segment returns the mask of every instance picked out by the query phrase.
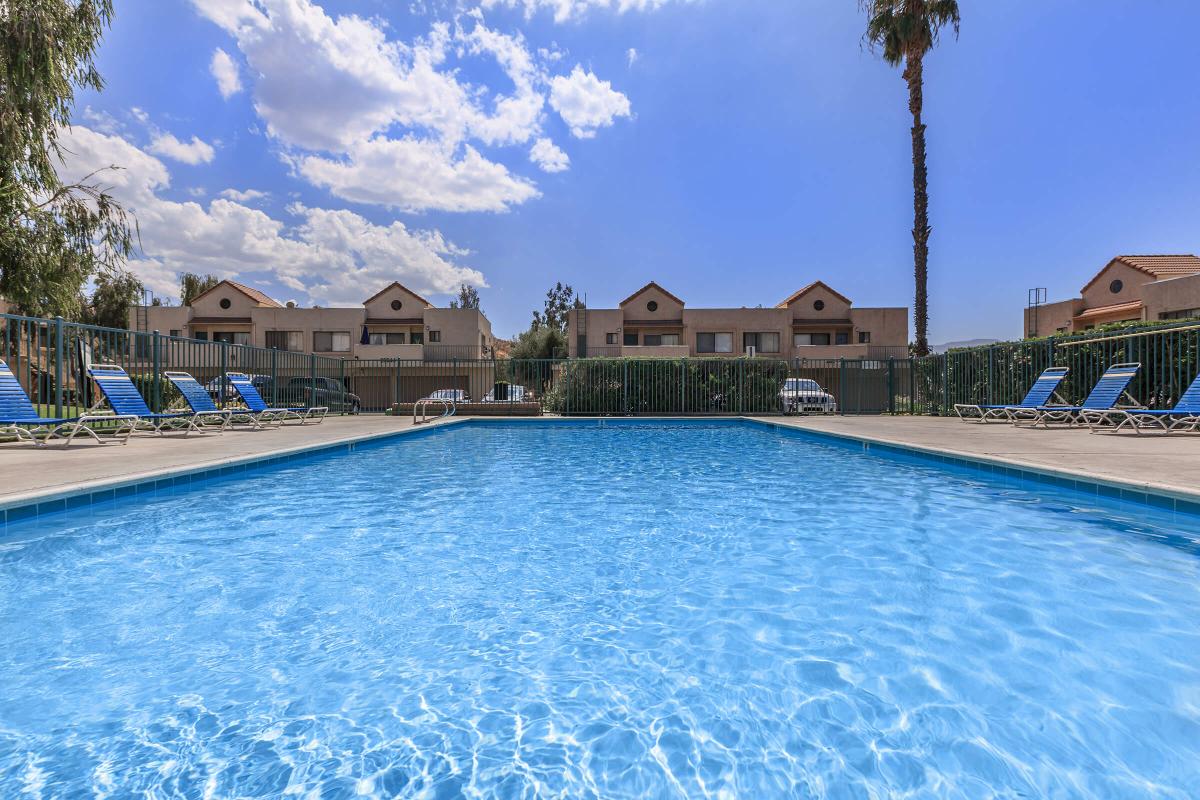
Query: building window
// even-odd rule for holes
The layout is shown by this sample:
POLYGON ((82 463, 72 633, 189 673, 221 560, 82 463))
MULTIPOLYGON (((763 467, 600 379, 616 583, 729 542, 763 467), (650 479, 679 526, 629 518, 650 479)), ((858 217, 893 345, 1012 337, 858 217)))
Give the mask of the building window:
POLYGON ((247 332, 214 332, 211 339, 216 342, 223 342, 236 345, 250 345, 250 334, 247 332))
POLYGON ((383 333, 369 333, 369 344, 374 345, 401 345, 405 344, 406 334, 403 332, 387 332, 383 333))
POLYGON ((1163 312, 1159 314, 1159 320, 1168 320, 1187 319, 1200 318, 1200 308, 1189 309, 1167 312, 1163 312))
POLYGON ((823 300, 816 300, 813 304, 813 308, 817 311, 821 311, 825 309, 825 304, 823 300))
POLYGON ((424 336, 423 331, 411 331, 409 338, 411 344, 424 344, 424 336))
POLYGON ((830 334, 826 333, 795 333, 793 336, 793 346, 797 347, 812 346, 828 346, 830 343, 830 334))
POLYGON ((858 334, 858 344, 867 344, 871 343, 871 333, 866 331, 860 331, 858 334))
POLYGON ((844 331, 840 332, 835 332, 835 345, 845 345, 849 344, 849 333, 844 331))
POLYGON ((315 331, 313 335, 313 352, 350 352, 350 333, 346 331, 315 331))
POLYGON ((227 298, 223 298, 219 301, 219 305, 221 309, 226 310, 230 309, 231 305, 231 301, 227 298))
POLYGON ((606 345, 617 345, 617 333, 609 332, 611 333, 606 333, 606 345))
POLYGON ((171 329, 169 332, 169 336, 174 337, 180 337, 182 332, 178 329, 171 329))
POLYGON ((638 346, 638 334, 635 332, 625 332, 623 335, 623 346, 638 346))
POLYGON ((395 311, 399 311, 402 307, 402 301, 398 299, 391 301, 390 305, 391 309, 395 311))
POLYGON ((1123 280, 1117 279, 1111 282, 1109 286, 1110 292, 1114 294, 1117 294, 1121 292, 1123 288, 1123 280))
POLYGON ((648 334, 644 336, 644 346, 675 346, 680 344, 680 338, 679 334, 648 334))
POLYGON ((647 303, 646 307, 649 312, 655 312, 658 310, 658 306, 657 302, 652 300, 647 303))
POLYGON ((208 341, 208 335, 207 331, 195 331, 193 337, 197 341, 208 341))
POLYGON ((436 330, 430 330, 429 333, 429 343, 441 343, 441 335, 440 331, 436 330))
POLYGON ((284 351, 299 352, 303 352, 303 333, 300 331, 276 331, 273 330, 265 332, 265 344, 268 349, 272 349, 284 351))
POLYGON ((743 333, 743 351, 753 346, 757 352, 764 353, 779 353, 780 336, 778 332, 754 332, 754 333, 743 333))
POLYGON ((733 333, 703 332, 697 334, 696 347, 698 353, 733 353, 733 333))

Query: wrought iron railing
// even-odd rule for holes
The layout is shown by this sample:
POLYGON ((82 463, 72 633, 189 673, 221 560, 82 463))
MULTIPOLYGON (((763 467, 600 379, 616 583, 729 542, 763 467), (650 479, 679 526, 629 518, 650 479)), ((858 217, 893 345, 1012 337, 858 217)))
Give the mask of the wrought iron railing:
POLYGON ((1049 366, 1068 366, 1071 371, 1060 392, 1069 400, 1080 401, 1111 363, 1135 361, 1143 366, 1129 390, 1147 407, 1170 407, 1200 371, 1200 323, 1195 322, 992 345, 921 358, 903 357, 805 360, 791 364, 767 358, 674 358, 500 359, 458 356, 449 350, 446 358, 415 360, 340 358, 174 337, 158 333, 104 328, 56 320, 0 314, 0 354, 44 413, 65 416, 88 407, 93 399, 77 355, 85 343, 93 361, 120 364, 131 374, 153 409, 162 411, 178 399, 164 373, 169 370, 187 371, 208 387, 219 404, 232 403, 225 376, 233 370, 250 374, 271 404, 328 405, 333 412, 382 412, 444 389, 461 390, 474 402, 505 402, 515 412, 535 403, 545 413, 569 415, 699 415, 784 413, 797 385, 817 389, 843 414, 952 414, 954 403, 1017 403, 1041 371, 1049 366), (790 377, 806 383, 784 385, 790 377))

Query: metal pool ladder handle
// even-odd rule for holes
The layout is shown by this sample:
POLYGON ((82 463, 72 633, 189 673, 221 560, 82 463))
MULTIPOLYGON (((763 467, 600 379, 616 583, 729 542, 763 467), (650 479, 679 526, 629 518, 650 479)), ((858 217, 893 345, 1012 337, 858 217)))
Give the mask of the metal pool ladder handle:
POLYGON ((432 402, 440 403, 443 407, 443 412, 435 418, 440 418, 453 415, 455 412, 455 408, 452 402, 442 398, 424 398, 414 403, 413 424, 416 425, 425 423, 432 420, 427 418, 427 405, 432 402), (418 409, 421 413, 421 418, 418 422, 418 409))

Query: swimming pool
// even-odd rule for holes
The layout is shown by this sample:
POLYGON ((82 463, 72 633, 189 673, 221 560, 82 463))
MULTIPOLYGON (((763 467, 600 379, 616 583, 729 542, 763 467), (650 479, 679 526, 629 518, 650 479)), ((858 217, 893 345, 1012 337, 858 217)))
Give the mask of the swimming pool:
POLYGON ((359 796, 727 797, 1020 796, 1190 797, 1200 783, 1200 548, 1194 519, 1029 482, 1003 483, 969 471, 880 457, 750 422, 476 422, 10 526, 0 547, 0 796, 354 797, 359 796))

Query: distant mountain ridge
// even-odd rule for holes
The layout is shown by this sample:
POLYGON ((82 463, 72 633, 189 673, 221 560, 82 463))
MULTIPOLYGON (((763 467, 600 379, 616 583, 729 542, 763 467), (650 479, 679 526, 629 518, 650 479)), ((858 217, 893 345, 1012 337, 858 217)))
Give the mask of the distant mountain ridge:
POLYGON ((944 353, 950 349, 965 348, 983 346, 997 343, 1002 340, 994 339, 972 339, 968 340, 954 341, 931 346, 931 351, 936 354, 944 353))

